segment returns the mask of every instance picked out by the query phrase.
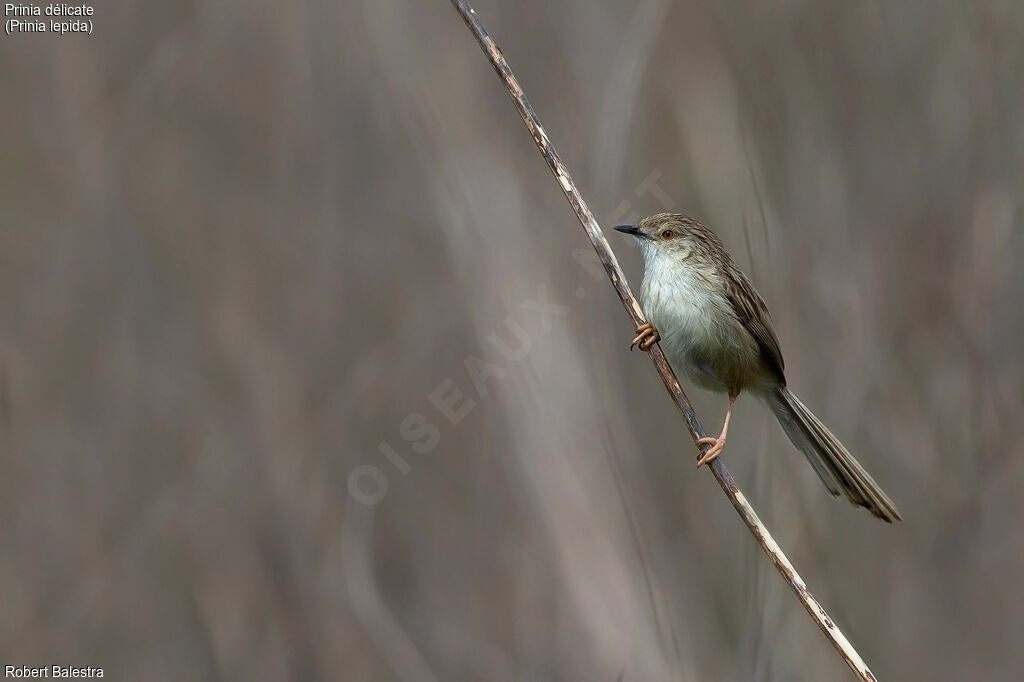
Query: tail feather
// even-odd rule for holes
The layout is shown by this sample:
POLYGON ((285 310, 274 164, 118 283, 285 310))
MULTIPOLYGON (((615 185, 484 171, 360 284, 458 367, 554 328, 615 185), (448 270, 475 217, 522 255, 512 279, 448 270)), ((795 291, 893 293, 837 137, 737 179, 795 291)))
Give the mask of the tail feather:
POLYGON ((890 523, 901 518, 894 504, 868 473, 825 426, 803 404, 798 398, 784 386, 775 390, 768 401, 780 424, 790 440, 806 457, 826 487, 834 496, 845 495, 852 504, 867 508, 875 516, 890 523))

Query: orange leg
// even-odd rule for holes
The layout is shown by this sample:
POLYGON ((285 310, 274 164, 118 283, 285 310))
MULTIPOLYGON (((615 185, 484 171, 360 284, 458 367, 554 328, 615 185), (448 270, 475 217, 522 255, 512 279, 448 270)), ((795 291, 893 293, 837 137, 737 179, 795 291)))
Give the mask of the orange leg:
POLYGON ((651 323, 646 323, 636 328, 638 333, 631 343, 630 350, 633 350, 635 346, 645 351, 649 350, 652 345, 660 340, 660 335, 651 323))
POLYGON ((720 455, 724 448, 726 440, 729 423, 735 402, 739 394, 730 394, 729 399, 729 404, 720 436, 718 438, 706 437, 698 440, 696 445, 710 444, 712 447, 702 454, 698 460, 697 465, 699 467, 714 460, 720 455))

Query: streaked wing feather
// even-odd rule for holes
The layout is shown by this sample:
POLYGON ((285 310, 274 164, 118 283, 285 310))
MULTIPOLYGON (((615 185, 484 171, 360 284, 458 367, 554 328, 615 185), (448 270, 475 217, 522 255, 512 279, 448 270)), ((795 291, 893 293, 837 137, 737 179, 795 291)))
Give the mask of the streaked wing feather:
POLYGON ((774 331, 766 304, 743 273, 730 263, 725 269, 726 295, 738 318, 758 343, 765 361, 784 384, 784 362, 777 337, 774 331))

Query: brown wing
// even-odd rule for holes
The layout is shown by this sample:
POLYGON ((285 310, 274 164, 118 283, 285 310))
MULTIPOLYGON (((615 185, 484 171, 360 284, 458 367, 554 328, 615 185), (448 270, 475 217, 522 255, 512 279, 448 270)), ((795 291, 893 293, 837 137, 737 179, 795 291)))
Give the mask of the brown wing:
POLYGON ((776 335, 774 331, 766 304, 743 273, 730 262, 724 269, 726 294, 732 307, 740 321, 756 340, 766 363, 785 386, 784 369, 784 362, 776 335))

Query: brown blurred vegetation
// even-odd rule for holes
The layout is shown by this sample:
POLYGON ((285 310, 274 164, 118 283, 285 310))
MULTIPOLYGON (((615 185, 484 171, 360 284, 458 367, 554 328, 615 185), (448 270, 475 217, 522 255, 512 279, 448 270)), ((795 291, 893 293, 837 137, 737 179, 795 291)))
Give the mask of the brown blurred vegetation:
MULTIPOLYGON (((485 60, 448 3, 374 0, 290 4, 255 2, 101 3, 92 36, 0 35, 0 664, 104 666, 108 678, 148 680, 846 680, 848 673, 764 559, 707 473, 693 470, 693 447, 647 360, 626 350, 632 331, 611 290, 571 256, 585 238, 485 60), (454 425, 429 397, 433 391, 469 411, 454 425), (539 290, 564 308, 546 318, 530 307, 539 290), (503 357, 489 335, 522 349, 521 358, 503 357), (488 372, 482 397, 466 364, 488 372)), ((899 504, 906 522, 891 528, 830 497, 760 404, 740 399, 726 462, 815 592, 883 680, 1013 680, 1024 666, 1024 428, 1022 168, 1024 161, 1024 11, 1018 2, 527 2, 477 4, 595 212, 609 223, 664 209, 664 197, 637 188, 652 175, 677 208, 715 226, 772 307, 793 388, 838 434, 899 504)), ((693 392, 704 422, 717 423, 725 399, 693 392)), ((635 285, 641 268, 628 240, 612 240, 635 285)))

